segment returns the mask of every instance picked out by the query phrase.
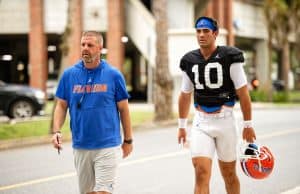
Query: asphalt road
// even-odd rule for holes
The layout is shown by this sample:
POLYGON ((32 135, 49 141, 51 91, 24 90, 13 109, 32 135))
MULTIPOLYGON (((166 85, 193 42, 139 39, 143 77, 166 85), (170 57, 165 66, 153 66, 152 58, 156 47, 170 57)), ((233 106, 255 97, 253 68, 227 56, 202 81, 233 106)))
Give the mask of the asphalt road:
MULTIPOLYGON (((127 159, 123 160, 120 166, 117 186, 115 194, 193 194, 194 175, 188 150, 179 147, 176 141, 176 126, 165 128, 160 128, 135 132, 134 144, 135 148, 133 154, 127 159)), ((300 171, 299 167, 300 151, 300 107, 296 108, 281 108, 255 109, 253 113, 254 125, 256 129, 258 138, 257 143, 269 146, 276 158, 274 171, 271 176, 263 180, 254 180, 249 178, 242 173, 239 164, 237 167, 241 183, 241 194, 300 194, 300 171)), ((70 143, 65 143, 63 151, 60 155, 54 150, 50 144, 19 149, 6 150, 0 152, 0 194, 30 194, 34 193, 53 194, 71 194, 78 193, 76 175, 74 170, 72 150, 70 143)), ((215 159, 213 169, 213 173, 211 181, 211 194, 221 194, 225 193, 224 186, 215 159)), ((241 115, 237 112, 237 119, 241 121, 241 115)))

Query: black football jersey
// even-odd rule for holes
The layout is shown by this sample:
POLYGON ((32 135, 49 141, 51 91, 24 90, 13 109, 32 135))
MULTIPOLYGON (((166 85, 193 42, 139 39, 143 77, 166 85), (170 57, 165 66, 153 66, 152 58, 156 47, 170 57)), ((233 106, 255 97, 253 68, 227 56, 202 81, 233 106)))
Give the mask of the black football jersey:
POLYGON ((182 71, 186 72, 188 76, 194 85, 194 101, 196 104, 208 106, 220 106, 227 102, 234 101, 236 96, 234 85, 230 75, 230 65, 233 63, 244 62, 243 52, 234 47, 222 46, 218 46, 214 53, 206 60, 204 58, 200 52, 200 48, 189 52, 183 56, 180 62, 180 67, 182 71))

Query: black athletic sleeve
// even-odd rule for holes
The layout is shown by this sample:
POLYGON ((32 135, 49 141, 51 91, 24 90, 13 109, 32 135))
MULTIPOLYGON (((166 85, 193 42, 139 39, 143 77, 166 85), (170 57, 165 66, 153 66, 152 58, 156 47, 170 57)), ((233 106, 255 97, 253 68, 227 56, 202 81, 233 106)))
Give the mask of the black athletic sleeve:
POLYGON ((231 60, 231 64, 233 63, 244 62, 244 58, 243 53, 242 51, 235 47, 229 47, 227 51, 227 54, 230 56, 231 60))
POLYGON ((186 61, 183 56, 180 61, 180 68, 182 71, 186 71, 187 65, 186 61))

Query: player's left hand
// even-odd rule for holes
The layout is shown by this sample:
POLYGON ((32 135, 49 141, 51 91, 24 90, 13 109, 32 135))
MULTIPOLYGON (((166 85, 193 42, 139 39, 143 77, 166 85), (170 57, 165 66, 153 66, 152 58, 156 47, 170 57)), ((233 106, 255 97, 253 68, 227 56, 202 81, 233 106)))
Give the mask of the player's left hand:
POLYGON ((123 158, 124 158, 128 157, 131 152, 132 152, 133 148, 133 144, 124 143, 122 144, 123 158))
POLYGON ((256 141, 256 135, 254 130, 251 126, 250 128, 244 128, 243 131, 243 139, 248 142, 253 143, 254 141, 255 139, 256 141))

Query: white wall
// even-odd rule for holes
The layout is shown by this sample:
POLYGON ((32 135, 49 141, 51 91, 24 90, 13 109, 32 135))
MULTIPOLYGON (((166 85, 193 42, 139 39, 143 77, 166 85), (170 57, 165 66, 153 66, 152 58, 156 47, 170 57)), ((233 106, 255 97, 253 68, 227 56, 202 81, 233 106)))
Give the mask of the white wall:
POLYGON ((125 30, 129 37, 145 58, 149 61, 151 65, 155 65, 155 58, 156 52, 155 43, 156 39, 155 24, 155 19, 139 0, 126 0, 125 7, 126 5, 126 21, 125 30))
POLYGON ((237 36, 251 38, 266 39, 267 37, 267 31, 265 19, 262 7, 257 6, 252 4, 247 4, 242 2, 236 1, 234 1, 233 8, 233 20, 235 28, 235 35, 237 36))
POLYGON ((28 33, 29 31, 29 0, 1 0, 0 3, 0 23, 1 25, 0 30, 0 34, 17 34, 28 33))
POLYGON ((168 24, 170 29, 184 29, 192 27, 194 24, 194 4, 192 0, 168 0, 167 2, 168 24))
MULTIPOLYGON (((30 19, 29 10, 29 0, 0 0, 0 22, 1 26, 0 30, 0 34, 25 34, 29 33, 29 28, 30 24, 29 17, 30 19)), ((60 34, 64 31, 67 20, 67 14, 68 4, 67 0, 44 0, 44 27, 46 33, 56 33, 60 34)), ((97 30, 102 32, 107 30, 107 0, 83 0, 83 30, 97 30)))
POLYGON ((83 3, 83 29, 86 30, 95 30, 103 32, 107 31, 108 27, 107 28, 108 22, 107 11, 107 0, 84 0, 83 3))
POLYGON ((44 23, 45 29, 44 27, 45 32, 50 33, 62 33, 64 32, 67 21, 67 14, 68 4, 67 0, 45 0, 44 3, 44 23))
MULTIPOLYGON (((107 0, 83 0, 83 7, 82 11, 83 21, 83 30, 95 30, 103 32, 107 30, 107 0)), ((67 0, 45 0, 45 6, 44 4, 45 14, 44 20, 45 24, 45 31, 48 33, 63 33, 64 31, 67 20, 67 14, 68 4, 67 0)))

